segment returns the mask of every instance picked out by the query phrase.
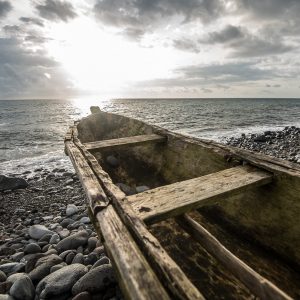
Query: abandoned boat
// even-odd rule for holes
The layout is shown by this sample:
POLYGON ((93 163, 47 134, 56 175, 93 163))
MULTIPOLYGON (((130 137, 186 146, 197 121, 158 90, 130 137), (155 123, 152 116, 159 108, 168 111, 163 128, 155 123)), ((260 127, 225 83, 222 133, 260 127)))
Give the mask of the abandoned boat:
POLYGON ((92 114, 71 126, 65 138, 65 151, 69 156, 85 190, 91 219, 112 261, 121 289, 126 299, 284 299, 300 298, 299 282, 300 248, 300 169, 299 165, 209 141, 185 136, 130 118, 100 111, 99 107, 91 107, 92 114))

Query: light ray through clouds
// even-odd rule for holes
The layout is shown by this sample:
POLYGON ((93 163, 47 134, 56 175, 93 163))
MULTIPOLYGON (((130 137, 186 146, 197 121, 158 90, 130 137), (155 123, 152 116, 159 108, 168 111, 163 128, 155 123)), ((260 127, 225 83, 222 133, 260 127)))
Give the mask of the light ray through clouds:
POLYGON ((296 0, 283 1, 276 0, 156 0, 152 1, 140 0, 77 0, 73 1, 61 0, 26 0, 22 1, 0 0, 0 98, 62 98, 91 96, 104 97, 238 97, 299 97, 299 80, 300 66, 298 59, 300 50, 300 22, 298 17, 300 13, 300 2, 296 0))

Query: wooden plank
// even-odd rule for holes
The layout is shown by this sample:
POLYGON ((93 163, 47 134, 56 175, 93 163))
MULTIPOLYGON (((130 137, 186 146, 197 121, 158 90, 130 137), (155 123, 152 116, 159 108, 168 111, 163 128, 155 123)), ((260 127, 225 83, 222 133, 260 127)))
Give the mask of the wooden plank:
POLYGON ((214 256, 228 268, 240 281, 244 283, 251 292, 262 300, 267 300, 271 299, 278 300, 289 300, 293 299, 268 280, 256 272, 232 253, 225 247, 212 235, 203 227, 189 216, 184 215, 177 218, 177 223, 182 227, 202 245, 210 254, 214 256))
POLYGON ((84 189, 88 199, 89 203, 88 203, 90 207, 94 214, 96 213, 108 205, 109 201, 106 196, 97 179, 93 172, 80 151, 74 144, 74 143, 70 141, 65 141, 65 148, 72 162, 78 176, 84 189))
POLYGON ((77 138, 78 134, 76 128, 73 130, 74 140, 80 149, 99 180, 102 184, 105 191, 111 199, 122 220, 127 226, 135 240, 151 263, 151 266, 153 266, 162 282, 168 289, 174 298, 175 299, 198 299, 200 300, 205 298, 202 295, 190 281, 179 267, 167 253, 156 238, 151 234, 142 221, 138 218, 128 202, 125 198, 125 194, 116 186, 112 182, 109 176, 101 167, 98 162, 92 154, 86 150, 84 146, 77 138))
POLYGON ((143 145, 149 143, 158 142, 162 142, 166 140, 167 139, 163 136, 155 134, 151 134, 149 135, 144 135, 134 136, 122 138, 105 140, 87 143, 82 144, 86 147, 87 150, 98 150, 115 148, 131 146, 138 146, 143 145))
POLYGON ((107 208, 99 212, 96 217, 101 229, 101 233, 104 239, 104 245, 112 261, 118 276, 120 285, 124 294, 127 299, 145 300, 170 299, 167 293, 162 286, 160 282, 149 265, 133 240, 130 234, 120 219, 113 207, 110 204, 107 208))
POLYGON ((220 200, 225 201, 224 198, 227 195, 233 195, 264 184, 271 182, 272 178, 272 174, 254 167, 248 166, 237 166, 239 167, 230 168, 219 172, 196 178, 172 184, 154 189, 138 194, 127 197, 133 208, 139 216, 147 223, 154 223, 172 217, 183 214, 189 211, 194 210, 202 206, 209 205, 216 203, 220 200))

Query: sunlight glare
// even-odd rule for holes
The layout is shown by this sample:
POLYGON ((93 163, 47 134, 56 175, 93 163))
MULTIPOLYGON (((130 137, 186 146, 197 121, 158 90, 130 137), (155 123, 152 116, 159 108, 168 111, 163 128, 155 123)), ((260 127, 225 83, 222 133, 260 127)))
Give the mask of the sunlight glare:
POLYGON ((50 54, 54 56, 63 66, 71 76, 76 87, 91 92, 112 92, 112 90, 124 88, 132 82, 135 82, 170 76, 170 71, 174 68, 175 64, 176 58, 170 49, 161 47, 149 48, 144 48, 135 43, 128 41, 122 36, 107 30, 104 31, 100 26, 90 19, 82 17, 67 24, 59 25, 61 24, 54 25, 51 29, 51 34, 54 39, 49 41, 48 47, 50 54))

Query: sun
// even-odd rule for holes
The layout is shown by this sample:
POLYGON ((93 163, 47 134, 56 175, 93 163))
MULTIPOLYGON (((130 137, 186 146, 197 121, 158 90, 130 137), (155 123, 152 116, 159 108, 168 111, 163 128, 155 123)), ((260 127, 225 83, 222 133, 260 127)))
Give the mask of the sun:
POLYGON ((114 29, 102 28, 99 24, 87 17, 81 17, 67 24, 59 24, 53 25, 50 29, 50 36, 52 37, 47 44, 47 48, 49 52, 63 67, 72 80, 75 87, 82 90, 89 91, 89 93, 115 94, 115 92, 126 88, 134 83, 150 80, 157 78, 169 77, 171 69, 175 67, 176 58, 171 50, 165 47, 142 47, 137 43, 127 40, 114 29))

